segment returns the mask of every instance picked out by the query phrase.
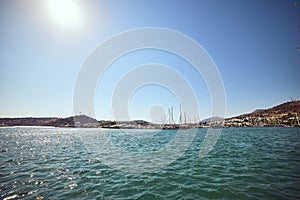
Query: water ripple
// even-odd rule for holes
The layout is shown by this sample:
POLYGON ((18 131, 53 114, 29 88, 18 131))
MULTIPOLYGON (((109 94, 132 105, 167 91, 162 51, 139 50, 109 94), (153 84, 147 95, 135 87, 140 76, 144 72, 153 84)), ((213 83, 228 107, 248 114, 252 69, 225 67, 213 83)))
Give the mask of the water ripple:
MULTIPOLYGON (((224 130, 217 144, 208 156, 201 160, 198 159, 198 152, 205 135, 205 129, 199 129, 197 135, 192 144, 183 156, 164 168, 155 172, 138 174, 133 174, 117 171, 103 164, 95 158, 80 141, 78 134, 83 131, 88 133, 97 132, 97 129, 89 129, 16 127, 12 128, 0 128, 0 199, 69 199, 73 198, 80 199, 300 199, 299 189, 300 181, 300 128, 230 128, 224 130)), ((143 131, 139 136, 139 130, 133 130, 133 135, 121 133, 117 130, 105 130, 111 133, 111 140, 117 145, 127 151, 145 153, 159 149, 174 137, 174 131, 168 131, 156 133, 152 132, 152 136, 148 138, 143 131)))

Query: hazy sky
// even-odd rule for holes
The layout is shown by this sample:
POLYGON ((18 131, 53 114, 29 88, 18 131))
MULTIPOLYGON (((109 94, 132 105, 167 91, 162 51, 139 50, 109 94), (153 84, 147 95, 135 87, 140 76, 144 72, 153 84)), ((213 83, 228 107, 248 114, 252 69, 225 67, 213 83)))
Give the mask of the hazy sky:
MULTIPOLYGON (((95 49, 100 43, 121 32, 136 28, 151 27, 160 27, 176 30, 191 37, 204 47, 216 64, 223 79, 227 97, 226 110, 227 116, 231 116, 252 111, 258 108, 266 108, 284 102, 292 98, 300 99, 300 53, 297 48, 300 42, 297 33, 296 11, 298 14, 298 26, 300 26, 300 4, 297 11, 293 0, 198 0, 194 1, 130 0, 108 0, 104 1, 88 0, 76 0, 64 3, 60 1, 52 6, 47 1, 33 0, 0 0, 0 117, 29 116, 59 116, 63 117, 73 115, 73 92, 76 79, 81 66, 91 51, 95 49)), ((168 53, 152 50, 145 50, 131 53, 115 61, 107 71, 99 83, 95 95, 95 111, 98 119, 109 119, 114 118, 111 112, 111 96, 116 85, 121 78, 133 68, 144 63, 162 63, 172 67, 189 80, 199 100, 200 119, 212 116, 211 100, 204 81, 201 77, 197 77, 189 64, 180 58, 168 53)), ((175 112, 178 116, 178 104, 174 95, 169 91, 157 85, 148 85, 135 92, 129 101, 128 109, 132 119, 143 119, 150 120, 150 113, 152 105, 161 105, 167 113, 169 106, 174 106, 175 112)), ((199 117, 187 112, 188 117, 191 121, 199 117)))

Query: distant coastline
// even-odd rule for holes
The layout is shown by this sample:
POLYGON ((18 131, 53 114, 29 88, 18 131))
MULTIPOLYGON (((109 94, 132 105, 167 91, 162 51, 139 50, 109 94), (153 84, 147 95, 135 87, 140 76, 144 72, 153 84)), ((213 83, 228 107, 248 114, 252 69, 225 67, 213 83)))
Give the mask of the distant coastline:
POLYGON ((32 126, 71 127, 94 128, 128 129, 179 129, 202 128, 216 128, 239 127, 300 127, 299 121, 300 121, 300 100, 292 100, 268 109, 263 109, 255 110, 254 112, 224 119, 216 117, 213 117, 196 123, 172 124, 156 124, 142 120, 124 121, 119 121, 97 120, 84 115, 74 116, 65 118, 51 117, 33 118, 35 117, 15 118, 0 118, 0 127, 19 126, 32 126))

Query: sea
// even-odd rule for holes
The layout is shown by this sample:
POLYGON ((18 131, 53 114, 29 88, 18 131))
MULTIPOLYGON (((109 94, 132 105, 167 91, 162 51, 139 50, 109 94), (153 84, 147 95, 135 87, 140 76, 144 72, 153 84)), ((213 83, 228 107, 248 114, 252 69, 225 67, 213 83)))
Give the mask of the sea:
POLYGON ((188 140, 177 137, 179 130, 128 130, 84 128, 21 127, 1 127, 0 132, 0 198, 5 200, 12 199, 273 199, 300 199, 300 128, 268 127, 238 128, 225 128, 210 147, 206 155, 201 157, 199 151, 204 148, 204 141, 208 133, 208 129, 182 130, 188 140))

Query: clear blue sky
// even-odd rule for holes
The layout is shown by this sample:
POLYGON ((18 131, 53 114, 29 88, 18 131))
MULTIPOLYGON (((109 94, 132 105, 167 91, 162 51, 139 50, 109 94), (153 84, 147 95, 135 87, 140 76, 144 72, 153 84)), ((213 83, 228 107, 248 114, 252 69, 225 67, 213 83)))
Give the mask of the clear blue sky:
MULTIPOLYGON (((226 92, 227 101, 226 106, 227 117, 253 111, 258 108, 266 108, 284 102, 292 98, 300 99, 300 53, 297 48, 300 42, 297 33, 296 12, 298 12, 298 25, 300 20, 300 8, 296 9, 293 0, 197 0, 193 1, 129 0, 108 0, 104 1, 88 0, 75 0, 80 16, 74 16, 80 18, 76 25, 64 24, 60 23, 55 14, 49 12, 49 6, 46 1, 32 0, 19 1, 15 0, 0 0, 0 117, 35 116, 55 116, 64 117, 73 115, 72 101, 74 85, 80 67, 91 51, 99 44, 114 35, 134 28, 151 27, 159 27, 173 29, 189 36, 194 39, 206 49, 216 64, 222 76, 226 92)), ((201 77, 195 77, 193 72, 185 61, 173 55, 162 52, 148 50, 141 52, 135 52, 121 58, 114 63, 99 83, 95 96, 95 111, 98 119, 108 119, 113 118, 110 106, 110 96, 115 85, 118 81, 127 71, 140 64, 152 62, 171 65, 176 69, 176 65, 187 66, 181 72, 191 83, 196 92, 199 99, 201 119, 208 117, 212 114, 209 94, 201 77)), ((148 86, 137 91, 130 100, 129 109, 132 119, 144 119, 149 120, 149 105, 160 104, 166 107, 176 105, 176 99, 170 92, 157 86, 148 86)), ((62 18, 67 18, 67 10, 62 18)))

